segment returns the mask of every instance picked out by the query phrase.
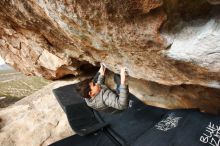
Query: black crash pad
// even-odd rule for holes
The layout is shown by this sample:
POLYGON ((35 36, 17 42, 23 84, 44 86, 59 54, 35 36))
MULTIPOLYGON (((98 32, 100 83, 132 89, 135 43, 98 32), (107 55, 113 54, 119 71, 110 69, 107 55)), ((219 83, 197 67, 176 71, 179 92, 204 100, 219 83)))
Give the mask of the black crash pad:
POLYGON ((60 141, 54 143, 48 146, 120 146, 120 144, 110 136, 103 131, 101 131, 99 132, 84 136, 74 135, 66 138, 60 141))
POLYGON ((78 104, 84 103, 84 99, 82 98, 81 97, 77 92, 76 87, 81 86, 77 84, 72 84, 74 85, 68 85, 61 87, 58 88, 53 90, 53 92, 57 100, 64 111, 65 113, 66 111, 66 107, 78 104))
POLYGON ((108 113, 98 112, 102 120, 109 123, 110 127, 111 128, 107 129, 113 135, 119 140, 122 145, 132 145, 136 140, 139 137, 146 131, 159 121, 168 111, 168 110, 160 108, 156 108, 152 106, 147 106, 140 101, 132 95, 130 93, 130 98, 133 102, 132 107, 122 112, 117 114, 113 114, 113 115, 108 113))
POLYGON ((76 84, 72 84, 74 85, 69 85, 55 89, 53 91, 54 95, 66 114, 70 125, 75 132, 81 136, 89 134, 103 128, 104 127, 108 125, 106 122, 102 122, 98 121, 94 114, 92 109, 88 107, 84 101, 84 99, 78 94, 76 88, 80 85, 76 84))
POLYGON ((74 85, 70 85, 58 88, 53 91, 59 103, 66 113, 69 122, 74 131, 80 135, 75 135, 52 144, 51 146, 69 146, 73 145, 80 146, 106 146, 110 145, 135 146, 204 146, 212 146, 213 141, 219 142, 216 146, 220 145, 220 137, 214 136, 214 134, 218 135, 218 131, 213 131, 212 137, 205 137, 204 134, 207 134, 207 126, 210 130, 210 125, 216 129, 220 127, 220 117, 202 113, 195 109, 183 110, 184 109, 174 110, 169 110, 146 105, 130 94, 130 98, 133 102, 133 106, 121 112, 114 114, 112 114, 96 111, 88 107, 74 88, 80 86, 76 84, 74 85), (78 136, 83 135, 85 136, 78 136))
POLYGON ((173 144, 173 145, 184 146, 220 146, 220 116, 216 116, 204 113, 196 112, 192 113, 191 113, 186 117, 185 118, 184 124, 179 131, 175 136, 174 138, 175 140, 173 144), (205 141, 207 143, 201 142, 203 141, 202 137, 206 138, 205 137, 207 137, 203 134, 211 136, 205 139, 205 141), (212 131, 213 129, 213 134, 211 134, 207 131, 212 131), (214 135, 218 134, 218 138, 214 135), (211 127, 209 127, 210 125, 211 123, 211 127), (218 133, 217 131, 218 128, 218 133), (215 132, 214 130, 215 128, 215 132))
POLYGON ((219 138, 215 137, 214 133, 217 134, 218 132, 217 131, 213 132, 213 137, 219 144, 215 146, 220 146, 220 117, 212 115, 201 113, 197 110, 195 109, 185 110, 187 109, 183 110, 170 110, 160 121, 147 131, 140 137, 136 140, 134 146, 140 146, 144 144, 144 146, 209 146, 211 142, 213 144, 212 138, 206 139, 209 142, 205 143, 201 141, 201 138, 205 132, 207 135, 211 134, 206 131, 210 123, 212 123, 212 127, 214 124, 216 129, 219 128, 219 138))
POLYGON ((143 142, 145 146, 174 146, 173 144, 176 139, 175 136, 176 134, 181 133, 181 128, 182 130, 183 125, 185 125, 185 119, 188 115, 190 113, 197 112, 197 110, 195 109, 192 109, 188 110, 171 110, 166 113, 162 118, 144 133, 137 139, 136 140, 134 146, 139 146, 143 144, 143 142))

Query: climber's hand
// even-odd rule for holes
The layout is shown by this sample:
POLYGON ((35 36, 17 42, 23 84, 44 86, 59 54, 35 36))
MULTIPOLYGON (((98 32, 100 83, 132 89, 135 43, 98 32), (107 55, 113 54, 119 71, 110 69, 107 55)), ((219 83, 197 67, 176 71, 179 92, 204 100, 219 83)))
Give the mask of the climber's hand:
POLYGON ((121 84, 124 85, 125 83, 126 75, 125 71, 125 67, 122 67, 121 70, 120 74, 121 78, 121 84))
POLYGON ((100 66, 101 66, 99 70, 99 73, 104 76, 106 68, 105 67, 101 62, 100 66))

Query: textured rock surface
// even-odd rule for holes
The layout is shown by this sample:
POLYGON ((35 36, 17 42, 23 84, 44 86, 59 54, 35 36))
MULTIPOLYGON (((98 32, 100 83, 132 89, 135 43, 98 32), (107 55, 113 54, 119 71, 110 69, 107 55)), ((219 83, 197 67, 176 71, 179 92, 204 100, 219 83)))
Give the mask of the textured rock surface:
MULTIPOLYGON (((107 0, 103 1, 95 0, 91 1, 87 0, 61 0, 57 1, 39 0, 2 0, 0 3, 0 54, 6 61, 17 69, 29 75, 36 75, 51 79, 56 79, 69 74, 79 75, 83 69, 88 71, 87 65, 91 64, 97 66, 99 62, 104 62, 112 72, 118 72, 120 65, 126 65, 129 70, 129 75, 134 78, 157 83, 169 86, 177 86, 176 88, 186 85, 199 85, 220 89, 220 61, 219 54, 220 50, 219 41, 220 22, 219 20, 220 10, 219 1, 215 0, 187 0, 183 1, 179 0, 107 0)), ((194 96, 180 95, 172 98, 179 98, 183 101, 188 98, 194 99, 194 96)), ((205 93, 197 95, 196 99, 203 99, 205 93)), ((185 107, 198 105, 194 102, 185 106, 185 107)), ((210 96, 210 100, 214 101, 214 97, 210 96)), ((163 106, 168 105, 165 101, 163 106)), ((202 89, 206 92, 206 87, 202 89)), ((181 102, 178 106, 182 107, 181 102)))
POLYGON ((74 83, 77 81, 57 81, 48 85, 44 88, 33 94, 19 101, 15 104, 6 108, 0 109, 0 145, 3 146, 46 146, 54 142, 74 134, 69 125, 66 116, 56 100, 52 93, 52 89, 61 86, 68 84, 74 83))
POLYGON ((171 48, 167 51, 166 52, 165 54, 172 59, 181 61, 187 63, 200 66, 200 70, 197 70, 198 74, 193 74, 196 72, 192 69, 191 71, 187 70, 188 74, 187 74, 185 79, 184 84, 190 84, 190 82, 189 78, 197 78, 197 81, 194 82, 194 84, 199 84, 210 87, 220 88, 219 75, 218 75, 220 71, 220 48, 219 44, 220 40, 220 23, 219 19, 212 19, 206 22, 202 20, 190 23, 189 25, 185 24, 184 28, 177 34, 173 40, 171 48), (202 77, 205 82, 201 83, 200 84, 198 79, 202 80, 201 79, 202 77))

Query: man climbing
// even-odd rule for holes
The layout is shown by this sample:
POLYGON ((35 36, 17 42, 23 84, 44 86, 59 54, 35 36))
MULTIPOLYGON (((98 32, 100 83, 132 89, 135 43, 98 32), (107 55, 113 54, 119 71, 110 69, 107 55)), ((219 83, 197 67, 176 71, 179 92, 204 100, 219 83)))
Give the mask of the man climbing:
POLYGON ((104 84, 105 74, 106 67, 102 64, 98 72, 92 81, 92 82, 89 83, 89 91, 87 90, 84 95, 87 105, 92 108, 101 111, 107 111, 105 112, 113 111, 112 108, 115 110, 115 109, 119 110, 123 110, 127 108, 128 108, 129 101, 128 98, 128 88, 126 84, 125 85, 126 76, 125 71, 125 67, 122 67, 120 72, 121 79, 119 84, 118 82, 117 82, 120 78, 118 75, 115 75, 114 78, 117 85, 116 93, 112 91, 104 84))

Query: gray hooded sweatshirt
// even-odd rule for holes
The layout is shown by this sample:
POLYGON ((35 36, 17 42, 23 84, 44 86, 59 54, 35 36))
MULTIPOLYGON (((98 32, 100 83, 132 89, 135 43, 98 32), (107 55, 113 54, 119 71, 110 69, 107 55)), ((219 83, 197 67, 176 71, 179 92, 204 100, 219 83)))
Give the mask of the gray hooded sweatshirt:
POLYGON ((109 109, 114 108, 114 109, 123 110, 127 108, 128 108, 129 103, 128 96, 129 90, 128 92, 128 87, 125 85, 120 85, 119 89, 120 93, 119 95, 118 95, 112 91, 106 86, 104 84, 104 77, 103 75, 99 75, 97 83, 98 84, 101 86, 101 90, 100 91, 96 96, 91 99, 87 99, 87 97, 85 100, 88 106, 89 106, 94 109, 101 111, 109 111, 109 109))

